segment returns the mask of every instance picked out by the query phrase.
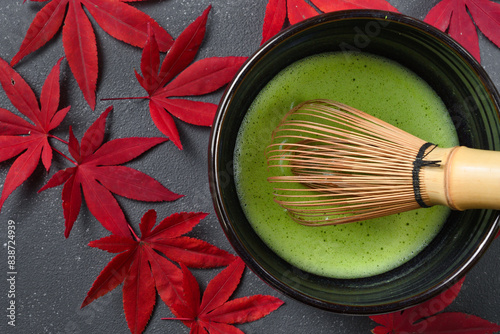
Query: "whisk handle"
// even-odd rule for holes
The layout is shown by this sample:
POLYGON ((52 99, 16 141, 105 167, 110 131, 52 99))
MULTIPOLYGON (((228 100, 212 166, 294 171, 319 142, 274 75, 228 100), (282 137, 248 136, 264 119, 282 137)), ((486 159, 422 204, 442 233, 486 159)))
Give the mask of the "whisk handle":
POLYGON ((500 209, 500 152, 468 148, 461 146, 452 149, 449 153, 448 160, 444 167, 444 180, 445 196, 449 207, 459 210, 472 209, 500 209))

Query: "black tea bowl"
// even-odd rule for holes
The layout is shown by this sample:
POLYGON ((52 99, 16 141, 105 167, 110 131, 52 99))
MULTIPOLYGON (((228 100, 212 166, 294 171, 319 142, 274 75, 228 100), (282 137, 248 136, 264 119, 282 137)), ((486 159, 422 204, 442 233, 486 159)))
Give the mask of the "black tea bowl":
POLYGON ((319 308, 343 314, 366 315, 392 312, 413 306, 438 295, 462 277, 477 262, 497 233, 499 222, 499 212, 491 210, 452 211, 440 232, 427 247, 411 260, 388 272, 370 277, 354 279, 335 279, 312 274, 295 267, 282 259, 259 238, 246 218, 237 194, 234 181, 233 158, 237 134, 246 112, 261 89, 278 73, 293 62, 318 53, 338 51, 358 51, 382 56, 393 60, 410 69, 422 78, 432 87, 445 103, 458 134, 460 145, 489 150, 500 150, 500 97, 493 84, 483 69, 471 55, 446 34, 418 20, 396 13, 368 10, 355 10, 324 14, 302 22, 283 31, 264 45, 248 59, 227 89, 220 103, 212 129, 209 151, 209 179, 215 210, 227 237, 237 253, 258 276, 272 287, 295 299, 319 308))

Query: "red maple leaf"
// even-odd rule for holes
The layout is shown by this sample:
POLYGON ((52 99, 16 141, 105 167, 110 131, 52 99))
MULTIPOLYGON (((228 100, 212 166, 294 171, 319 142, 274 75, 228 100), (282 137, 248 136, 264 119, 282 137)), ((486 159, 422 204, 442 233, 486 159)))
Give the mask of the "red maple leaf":
MULTIPOLYGON (((151 26, 157 36, 161 51, 167 51, 173 43, 173 38, 150 17, 144 13, 125 3, 133 1, 146 1, 144 0, 51 0, 38 12, 29 28, 17 54, 12 58, 11 65, 13 66, 26 56, 46 44, 62 26, 62 37, 66 57, 71 70, 89 106, 94 110, 95 106, 95 93, 98 74, 98 61, 96 39, 91 23, 84 10, 83 5, 99 26, 112 36, 134 46, 143 47, 147 34, 147 27, 151 26)), ((31 0, 39 2, 43 0, 31 0)))
POLYGON ((174 193, 146 174, 125 166, 117 166, 133 159, 155 146, 167 140, 166 138, 142 138, 136 137, 115 139, 103 144, 105 130, 106 118, 113 107, 108 107, 84 134, 80 144, 70 128, 69 142, 68 146, 71 156, 75 159, 74 166, 57 172, 38 192, 64 184, 62 192, 62 203, 65 220, 65 236, 68 237, 73 225, 77 218, 80 210, 82 199, 82 191, 89 210, 100 223, 108 230, 114 234, 126 237, 131 235, 123 213, 112 193, 132 199, 142 201, 171 201, 183 196, 174 193))
POLYGON ((89 246, 98 248, 113 253, 118 253, 101 272, 93 284, 81 306, 84 307, 115 288, 123 282, 123 304, 128 327, 132 333, 141 333, 147 324, 155 304, 155 287, 162 300, 169 306, 174 304, 182 294, 182 271, 160 253, 174 261, 194 267, 205 268, 223 266, 227 265, 234 260, 234 256, 204 241, 187 237, 182 235, 191 231, 207 214, 203 213, 176 213, 164 219, 154 228, 157 216, 155 210, 150 210, 142 217, 140 225, 141 237, 112 235, 90 242, 89 246))
POLYGON ((400 312, 374 316, 369 317, 382 326, 378 326, 373 329, 371 333, 378 334, 418 334, 422 333, 433 334, 445 333, 468 334, 491 334, 500 331, 500 326, 489 322, 478 317, 458 312, 441 312, 454 301, 460 291, 465 279, 465 277, 452 287, 431 300, 400 312))
POLYGON ((59 110, 60 87, 59 82, 61 58, 53 68, 44 83, 40 97, 41 107, 38 102, 33 91, 18 73, 11 68, 7 62, 0 58, 0 82, 8 98, 17 110, 32 122, 26 120, 5 109, 0 108, 0 162, 19 156, 12 165, 7 175, 0 200, 0 211, 7 197, 32 174, 41 159, 47 172, 51 166, 53 151, 48 139, 53 136, 49 132, 58 126, 69 111, 70 106, 59 110))
POLYGON ((163 320, 180 320, 191 329, 189 333, 244 333, 233 325, 254 321, 267 315, 281 306, 284 302, 274 296, 258 295, 239 298, 228 301, 240 282, 245 266, 244 262, 238 257, 234 262, 216 276, 208 285, 200 302, 200 292, 198 284, 195 278, 189 270, 181 264, 183 275, 183 291, 182 298, 172 305, 171 310, 178 318, 163 318, 163 320))
MULTIPOLYGON (((269 0, 267 5, 265 14, 261 45, 275 35, 284 27, 287 17, 290 24, 295 24, 301 21, 314 16, 318 14, 318 11, 304 0, 269 0)), ((311 3, 315 5, 322 13, 351 9, 377 9, 397 12, 397 9, 391 5, 385 0, 311 0, 311 3)))
POLYGON ((487 0, 443 0, 430 10, 424 20, 426 22, 449 34, 452 37, 471 53, 480 62, 480 53, 478 37, 476 26, 495 44, 500 47, 500 4, 487 0))
POLYGON ((151 117, 157 128, 171 140, 181 150, 182 146, 177 128, 171 115, 191 124, 202 126, 211 126, 217 108, 216 104, 177 98, 181 97, 207 94, 220 88, 229 82, 246 59, 246 57, 215 57, 202 59, 188 66, 194 59, 203 40, 206 30, 207 17, 211 8, 209 5, 205 12, 186 28, 176 40, 167 54, 160 67, 160 55, 155 32, 150 30, 143 52, 141 60, 141 68, 142 76, 135 72, 138 81, 149 95, 135 99, 148 99, 151 117))

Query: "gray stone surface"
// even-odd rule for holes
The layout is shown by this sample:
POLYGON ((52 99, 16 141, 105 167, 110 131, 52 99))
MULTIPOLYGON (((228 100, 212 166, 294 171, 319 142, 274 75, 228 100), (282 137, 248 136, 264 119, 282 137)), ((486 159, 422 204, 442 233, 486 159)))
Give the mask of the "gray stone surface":
MULTIPOLYGON (((48 176, 41 165, 28 180, 9 197, 0 215, 0 333, 128 333, 123 310, 121 288, 116 289, 83 309, 79 308, 95 278, 112 257, 109 253, 88 247, 88 242, 109 235, 95 220, 84 205, 69 238, 65 240, 60 186, 37 195, 38 190, 56 170, 67 167, 66 162, 57 157, 48 176), (7 326, 8 288, 7 277, 7 227, 9 219, 16 223, 16 327, 7 326)), ((181 152, 170 143, 160 145, 127 165, 147 173, 172 190, 186 196, 172 203, 145 203, 118 198, 127 218, 136 229, 143 213, 153 207, 161 218, 179 211, 203 211, 211 213, 191 234, 232 252, 217 220, 210 199, 207 175, 207 148, 210 129, 177 122, 184 148, 181 152)), ((266 0, 152 0, 129 3, 154 18, 175 37, 211 3, 214 7, 209 17, 207 33, 197 59, 214 56, 249 56, 257 49, 260 43, 266 0)), ((376 325, 369 318, 338 315, 304 305, 278 293, 247 269, 235 297, 267 293, 282 298, 286 304, 277 311, 258 321, 237 326, 246 333, 368 333, 376 325)), ((96 32, 100 61, 97 98, 144 95, 143 89, 136 82, 132 69, 139 68, 141 50, 113 39, 92 21, 96 32)), ((469 313, 500 324, 500 270, 498 264, 500 241, 497 241, 468 275, 462 292, 448 310, 469 313)), ((9 62, 17 51, 28 27, 37 12, 46 3, 3 0, 0 4, 0 57, 9 62)), ((108 121, 107 138, 159 135, 149 115, 146 101, 114 101, 114 111, 108 121)), ((79 139, 85 130, 110 103, 98 100, 95 112, 90 111, 64 61, 62 68, 62 106, 72 105, 71 111, 55 133, 65 137, 70 124, 79 139)), ((49 71, 63 53, 60 31, 48 44, 19 63, 15 68, 39 95, 42 85, 49 71)), ((161 321, 161 317, 172 316, 159 297, 146 333, 189 333, 188 329, 180 323, 161 321)), ((480 34, 482 63, 496 84, 500 88, 500 50, 480 34)), ((421 19, 437 1, 392 1, 391 2, 405 14, 421 19)), ((220 270, 193 270, 203 289, 220 270)), ((0 163, 0 187, 1 189, 11 162, 0 163)), ((0 91, 0 107, 14 110, 3 91, 0 91)), ((223 91, 219 91, 199 99, 217 103, 223 91)))

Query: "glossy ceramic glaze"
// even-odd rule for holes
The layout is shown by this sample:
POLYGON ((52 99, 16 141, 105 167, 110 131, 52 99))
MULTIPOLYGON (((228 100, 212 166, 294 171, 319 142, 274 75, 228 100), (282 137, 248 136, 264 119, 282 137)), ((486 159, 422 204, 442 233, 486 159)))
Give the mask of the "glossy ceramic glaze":
POLYGON ((311 55, 324 52, 353 50, 375 54, 394 60, 407 67, 428 82, 443 100, 454 122, 461 145, 490 150, 500 150, 500 97, 484 70, 461 46, 444 33, 418 20, 395 13, 359 10, 339 12, 318 16, 291 27, 275 37, 257 51, 240 70, 222 98, 212 130, 209 157, 209 177, 215 209, 227 237, 238 254, 256 274, 273 287, 298 300, 320 308, 347 314, 375 314, 395 311, 420 303, 438 294, 462 277, 474 264, 484 252, 497 233, 499 212, 488 210, 474 210, 451 213, 442 230, 429 246, 407 263, 393 270, 380 275, 359 279, 334 279, 317 276, 298 269, 284 261, 265 245, 253 230, 241 208, 233 180, 233 154, 236 137, 243 117, 259 91, 281 70, 295 61, 311 55))

